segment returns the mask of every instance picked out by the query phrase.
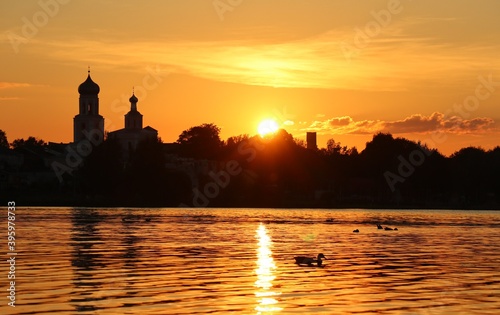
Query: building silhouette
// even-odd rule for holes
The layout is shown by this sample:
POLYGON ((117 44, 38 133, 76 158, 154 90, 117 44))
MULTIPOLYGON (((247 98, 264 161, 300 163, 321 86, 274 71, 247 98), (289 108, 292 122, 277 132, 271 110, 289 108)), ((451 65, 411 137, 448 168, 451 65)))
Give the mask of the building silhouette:
POLYGON ((143 116, 137 109, 138 98, 133 93, 129 100, 131 105, 130 110, 125 116, 125 128, 114 131, 108 133, 108 139, 116 139, 120 144, 126 156, 137 148, 138 143, 145 140, 155 140, 158 136, 157 130, 149 126, 143 128, 143 116))
MULTIPOLYGON (((87 79, 77 88, 80 95, 79 102, 79 113, 74 118, 74 142, 75 144, 83 140, 92 140, 93 145, 104 140, 104 118, 99 113, 99 102, 98 95, 100 91, 100 87, 91 78, 89 68, 87 79), (94 139, 89 138, 94 136, 94 139)), ((144 140, 151 139, 157 139, 158 135, 157 130, 149 126, 143 128, 143 116, 137 109, 138 98, 133 93, 129 100, 130 102, 130 111, 125 116, 125 128, 110 132, 109 131, 108 138, 117 140, 121 146, 125 157, 128 158, 131 151, 136 150, 138 143, 144 140)))
POLYGON ((317 136, 316 132, 307 132, 306 137, 307 148, 312 150, 316 150, 318 149, 317 144, 317 136))
POLYGON ((91 140, 90 137, 94 137, 93 142, 98 141, 98 142, 102 141, 104 133, 104 118, 99 113, 99 100, 98 95, 100 91, 100 87, 91 78, 89 68, 87 79, 77 88, 80 95, 79 100, 79 114, 74 117, 74 135, 73 140, 75 144, 85 139, 91 140))

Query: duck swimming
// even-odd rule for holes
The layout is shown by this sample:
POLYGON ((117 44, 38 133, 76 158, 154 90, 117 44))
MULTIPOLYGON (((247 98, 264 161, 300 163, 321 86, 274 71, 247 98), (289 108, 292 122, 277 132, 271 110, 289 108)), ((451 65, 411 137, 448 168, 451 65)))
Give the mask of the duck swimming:
POLYGON ((303 256, 300 256, 294 257, 296 264, 301 265, 306 264, 309 266, 313 266, 314 262, 315 264, 316 262, 318 267, 322 266, 322 260, 320 259, 328 259, 324 256, 325 255, 321 253, 317 255, 317 259, 312 258, 303 256))

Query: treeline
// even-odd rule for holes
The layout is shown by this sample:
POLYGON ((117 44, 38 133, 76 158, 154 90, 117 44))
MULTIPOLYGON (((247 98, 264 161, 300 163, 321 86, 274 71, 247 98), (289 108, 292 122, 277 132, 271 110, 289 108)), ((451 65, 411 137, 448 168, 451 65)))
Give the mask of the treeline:
MULTIPOLYGON (((363 151, 343 146, 332 139, 328 141, 326 148, 317 150, 307 149, 303 141, 295 139, 283 129, 268 137, 241 135, 221 141, 219 128, 211 123, 183 130, 175 144, 164 144, 159 138, 141 142, 135 150, 126 155, 117 140, 106 140, 94 150, 74 172, 65 175, 63 182, 55 180, 41 185, 34 182, 14 189, 3 186, 0 196, 4 199, 15 195, 28 203, 53 205, 134 206, 233 207, 345 207, 498 209, 500 204, 500 146, 488 151, 474 147, 463 148, 448 158, 420 143, 382 133, 376 134, 363 151)), ((19 139, 10 145, 0 135, 0 153, 17 152, 24 155, 23 165, 15 168, 4 161, 0 166, 1 175, 21 172, 50 171, 50 166, 39 159, 51 146, 37 138, 19 139)))

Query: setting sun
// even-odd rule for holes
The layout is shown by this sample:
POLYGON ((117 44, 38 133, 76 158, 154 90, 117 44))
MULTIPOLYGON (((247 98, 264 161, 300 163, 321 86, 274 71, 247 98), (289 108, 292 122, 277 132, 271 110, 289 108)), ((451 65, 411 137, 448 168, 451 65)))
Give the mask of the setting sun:
POLYGON ((279 128, 277 122, 271 119, 266 119, 261 122, 258 127, 258 133, 263 137, 269 134, 275 133, 279 128))

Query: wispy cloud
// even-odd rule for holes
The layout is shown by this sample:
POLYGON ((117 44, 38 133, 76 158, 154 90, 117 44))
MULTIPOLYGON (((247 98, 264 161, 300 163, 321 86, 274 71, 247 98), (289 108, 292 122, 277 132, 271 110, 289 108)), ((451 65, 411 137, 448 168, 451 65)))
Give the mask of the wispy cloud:
POLYGON ((303 129, 303 131, 315 131, 324 134, 373 134, 379 132, 386 132, 394 134, 402 134, 413 133, 422 134, 436 132, 442 132, 456 134, 487 133, 486 132, 498 131, 496 122, 491 118, 481 117, 470 119, 464 119, 458 116, 445 117, 443 113, 435 112, 428 116, 419 114, 415 114, 400 120, 389 121, 375 120, 364 120, 356 121, 348 116, 330 118, 325 120, 312 122, 308 127, 303 129))
POLYGON ((316 88, 387 91, 394 90, 404 90, 418 83, 448 84, 465 78, 476 77, 479 70, 500 69, 500 59, 496 56, 499 49, 497 44, 477 42, 457 49, 456 45, 441 42, 431 37, 420 37, 406 31, 417 22, 413 20, 402 20, 395 22, 379 36, 370 40, 369 45, 362 49, 354 59, 348 62, 341 48, 341 43, 352 41, 355 34, 352 29, 333 29, 311 37, 284 42, 259 41, 250 39, 217 41, 194 41, 182 40, 142 41, 138 39, 126 41, 101 40, 71 40, 44 42, 37 42, 37 52, 55 58, 60 62, 89 63, 105 67, 136 68, 155 63, 173 72, 178 72, 218 81, 267 86, 301 88, 316 88))
POLYGON ((9 82, 4 82, 0 81, 0 89, 8 89, 24 87, 30 87, 31 85, 27 83, 23 83, 9 82))

